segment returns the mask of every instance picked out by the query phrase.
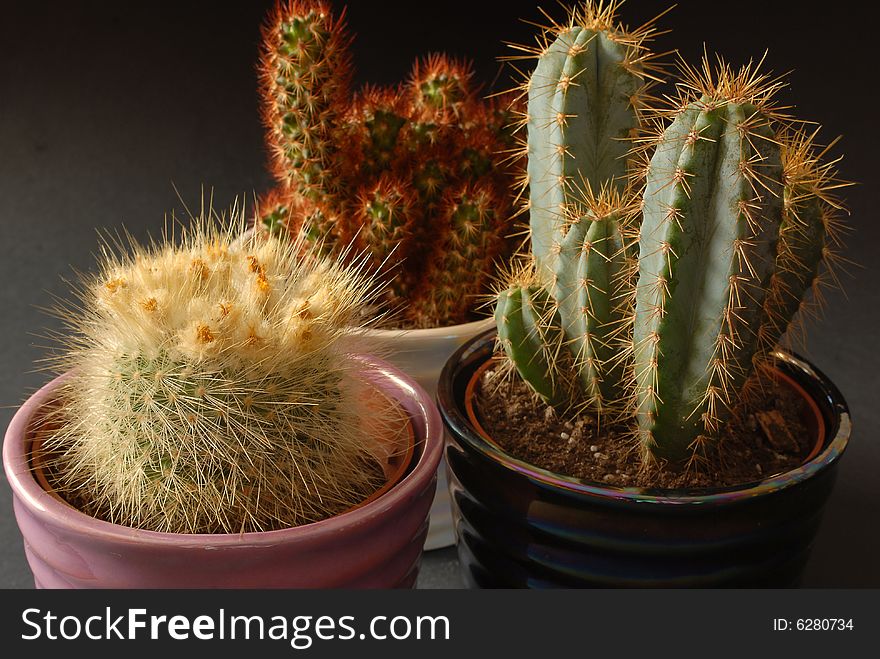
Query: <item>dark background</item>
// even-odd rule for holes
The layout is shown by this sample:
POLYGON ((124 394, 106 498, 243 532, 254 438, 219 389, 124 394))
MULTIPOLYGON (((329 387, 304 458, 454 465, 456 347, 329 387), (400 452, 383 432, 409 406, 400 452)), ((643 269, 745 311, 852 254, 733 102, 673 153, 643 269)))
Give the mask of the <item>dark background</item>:
MULTIPOLYGON (((251 197, 270 187, 258 110, 255 67, 261 23, 271 2, 0 2, 0 360, 0 431, 5 428, 17 405, 50 376, 33 368, 43 351, 34 335, 55 324, 35 308, 67 290, 60 277, 91 266, 97 228, 127 227, 137 238, 160 231, 165 213, 198 203, 202 189, 213 189, 215 206, 226 207, 237 196, 251 197)), ((657 51, 677 49, 690 63, 698 60, 705 45, 739 65, 769 49, 767 68, 779 73, 793 71, 782 99, 797 106, 797 116, 823 123, 825 139, 845 135, 836 153, 847 155, 840 168, 844 177, 861 183, 847 193, 853 229, 845 256, 856 263, 842 293, 831 294, 823 322, 809 324, 806 354, 838 384, 852 408, 855 429, 804 580, 804 586, 879 587, 880 542, 880 466, 877 341, 880 225, 871 203, 877 166, 875 34, 864 1, 837 1, 812 12, 801 1, 740 0, 732 6, 684 0, 660 22, 673 32, 658 39, 657 51)), ((542 20, 533 0, 449 0, 433 3, 351 0, 348 21, 358 36, 354 48, 358 82, 391 83, 406 77, 414 57, 438 49, 474 59, 478 78, 504 89, 509 71, 496 60, 511 51, 502 42, 532 42, 537 30, 519 19, 542 20)), ((0 488, 0 587, 29 587, 32 583, 12 514, 11 494, 4 481, 0 488)), ((453 550, 427 555, 421 586, 458 586, 453 550)), ((624 21, 635 26, 669 6, 665 0, 628 0, 622 11, 624 21)), ((563 13, 553 1, 542 3, 555 17, 563 13)))

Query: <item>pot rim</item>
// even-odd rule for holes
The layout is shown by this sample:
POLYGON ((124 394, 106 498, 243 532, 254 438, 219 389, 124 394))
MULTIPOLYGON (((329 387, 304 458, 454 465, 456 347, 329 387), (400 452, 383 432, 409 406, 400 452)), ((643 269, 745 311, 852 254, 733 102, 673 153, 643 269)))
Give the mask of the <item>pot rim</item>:
MULTIPOLYGON (((439 382, 437 400, 444 421, 454 435, 486 459, 507 470, 516 473, 541 487, 562 490, 567 494, 640 504, 670 504, 678 506, 687 506, 728 504, 787 489, 829 467, 843 454, 851 434, 852 423, 848 407, 837 387, 818 369, 798 355, 778 351, 774 354, 786 367, 792 379, 809 378, 822 393, 826 404, 837 422, 826 428, 826 444, 819 453, 799 467, 765 479, 742 485, 720 488, 690 489, 675 489, 609 486, 592 481, 562 475, 536 466, 510 455, 485 439, 472 425, 454 393, 453 384, 459 365, 466 359, 481 351, 490 339, 494 345, 494 329, 476 336, 453 354, 443 369, 439 382)), ((820 402, 812 399, 811 403, 822 409, 820 402)), ((799 383, 805 394, 811 394, 799 383)))
POLYGON ((483 319, 460 324, 438 327, 415 329, 401 329, 367 328, 361 331, 361 335, 368 338, 385 339, 408 339, 412 340, 451 339, 473 335, 491 329, 495 324, 494 318, 488 317, 483 319))
POLYGON ((3 446, 3 463, 7 478, 14 493, 31 512, 46 522, 79 534, 85 533, 114 542, 133 542, 157 546, 208 546, 218 548, 232 546, 272 546, 292 540, 309 541, 338 534, 366 523, 372 518, 407 502, 434 476, 441 457, 443 444, 443 428, 439 413, 426 392, 410 377, 384 360, 371 355, 353 355, 354 359, 363 365, 362 376, 383 393, 399 403, 408 414, 415 437, 415 445, 421 446, 421 452, 408 474, 384 493, 343 513, 324 520, 289 528, 262 532, 203 534, 181 534, 137 529, 94 518, 57 499, 43 489, 34 477, 26 445, 32 418, 53 396, 66 375, 56 377, 28 398, 16 412, 7 430, 3 446), (403 404, 408 398, 411 405, 403 404))

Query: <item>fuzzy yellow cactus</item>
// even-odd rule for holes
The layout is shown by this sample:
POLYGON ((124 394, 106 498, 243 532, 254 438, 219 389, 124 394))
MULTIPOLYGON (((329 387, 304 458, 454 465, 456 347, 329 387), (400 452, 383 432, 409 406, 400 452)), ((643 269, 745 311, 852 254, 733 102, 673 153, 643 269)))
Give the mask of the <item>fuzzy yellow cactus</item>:
POLYGON ((400 417, 378 415, 350 352, 356 343, 356 325, 376 286, 358 268, 321 260, 303 244, 263 237, 235 237, 244 226, 242 212, 234 212, 232 222, 221 224, 214 218, 196 220, 177 242, 170 237, 146 247, 104 248, 99 273, 81 286, 79 303, 65 313, 72 336, 58 356, 59 366, 70 373, 44 438, 56 487, 66 497, 96 517, 137 528, 182 533, 244 532, 278 529, 323 519, 357 505, 384 483, 388 448, 378 444, 374 436, 400 432, 400 417))

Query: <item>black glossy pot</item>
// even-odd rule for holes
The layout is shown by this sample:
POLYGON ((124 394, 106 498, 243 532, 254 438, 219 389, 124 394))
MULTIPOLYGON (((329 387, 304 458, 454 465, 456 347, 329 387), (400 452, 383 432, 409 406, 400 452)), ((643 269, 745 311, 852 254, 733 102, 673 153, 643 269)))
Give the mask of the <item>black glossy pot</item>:
POLYGON ((483 587, 623 587, 784 586, 797 585, 834 482, 838 461, 847 444, 851 428, 848 409, 838 389, 821 373, 799 357, 781 355, 780 371, 815 403, 811 430, 818 436, 824 426, 824 439, 816 455, 798 469, 737 488, 691 491, 611 487, 555 474, 516 459, 485 439, 468 419, 464 400, 466 387, 476 370, 492 355, 495 331, 480 335, 456 352, 442 371, 437 398, 449 433, 446 452, 460 562, 468 584, 483 587))

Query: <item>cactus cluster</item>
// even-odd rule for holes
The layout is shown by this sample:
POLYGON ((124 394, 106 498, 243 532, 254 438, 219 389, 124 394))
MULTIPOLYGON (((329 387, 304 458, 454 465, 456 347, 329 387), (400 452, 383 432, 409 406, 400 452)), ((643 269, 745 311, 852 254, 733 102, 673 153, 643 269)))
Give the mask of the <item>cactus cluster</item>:
POLYGON ((59 369, 69 372, 42 438, 56 490, 93 516, 130 527, 177 533, 233 533, 279 529, 323 519, 357 505, 384 484, 389 449, 374 438, 379 435, 396 436, 402 424, 389 408, 376 407, 371 387, 361 381, 349 350, 356 320, 375 285, 355 267, 322 260, 299 243, 255 236, 236 237, 246 224, 242 212, 233 210, 232 220, 203 215, 176 242, 171 235, 148 246, 110 244, 104 248, 99 273, 83 282, 76 305, 62 310, 72 337, 57 356, 59 369), (378 427, 367 429, 363 419, 374 419, 378 427))
POLYGON ((524 48, 538 63, 522 87, 529 100, 525 116, 528 202, 532 263, 521 269, 513 285, 499 294, 496 315, 500 341, 509 354, 520 353, 513 361, 529 383, 539 392, 549 392, 558 407, 575 404, 608 413, 619 405, 627 393, 623 383, 623 360, 616 356, 628 334, 628 298, 622 293, 632 278, 636 256, 629 236, 639 210, 631 182, 639 160, 631 155, 643 121, 642 114, 659 71, 648 43, 655 32, 653 21, 631 32, 614 22, 617 3, 586 3, 572 12, 567 23, 551 26, 538 42, 537 48, 524 48), (543 324, 560 345, 542 351, 556 356, 546 361, 549 368, 539 368, 518 346, 536 343, 534 334, 526 341, 521 331, 543 324))
POLYGON ((651 27, 627 34, 611 20, 620 3, 586 2, 567 24, 552 27, 527 86, 531 251, 513 282, 498 293, 496 313, 500 344, 517 371, 539 395, 564 413, 588 413, 633 424, 645 460, 688 461, 760 387, 773 353, 808 294, 821 282, 838 242, 840 201, 834 195, 839 183, 834 166, 797 121, 783 114, 773 100, 785 83, 760 72, 760 63, 735 70, 720 59, 713 67, 706 56, 697 70, 682 62, 679 95, 646 119, 637 98, 644 97, 644 73, 630 64, 650 60, 644 41, 651 27))
POLYGON ((335 18, 325 0, 280 0, 264 31, 261 70, 264 118, 276 187, 260 200, 258 219, 269 232, 297 232, 305 226, 330 249, 354 245, 370 254, 373 268, 390 276, 389 295, 403 310, 405 324, 416 327, 442 326, 468 321, 476 296, 487 291, 496 258, 510 253, 511 171, 503 152, 512 147, 506 103, 479 99, 468 64, 436 54, 415 63, 408 82, 389 88, 367 87, 353 94, 351 86, 350 40, 343 17, 335 18))

